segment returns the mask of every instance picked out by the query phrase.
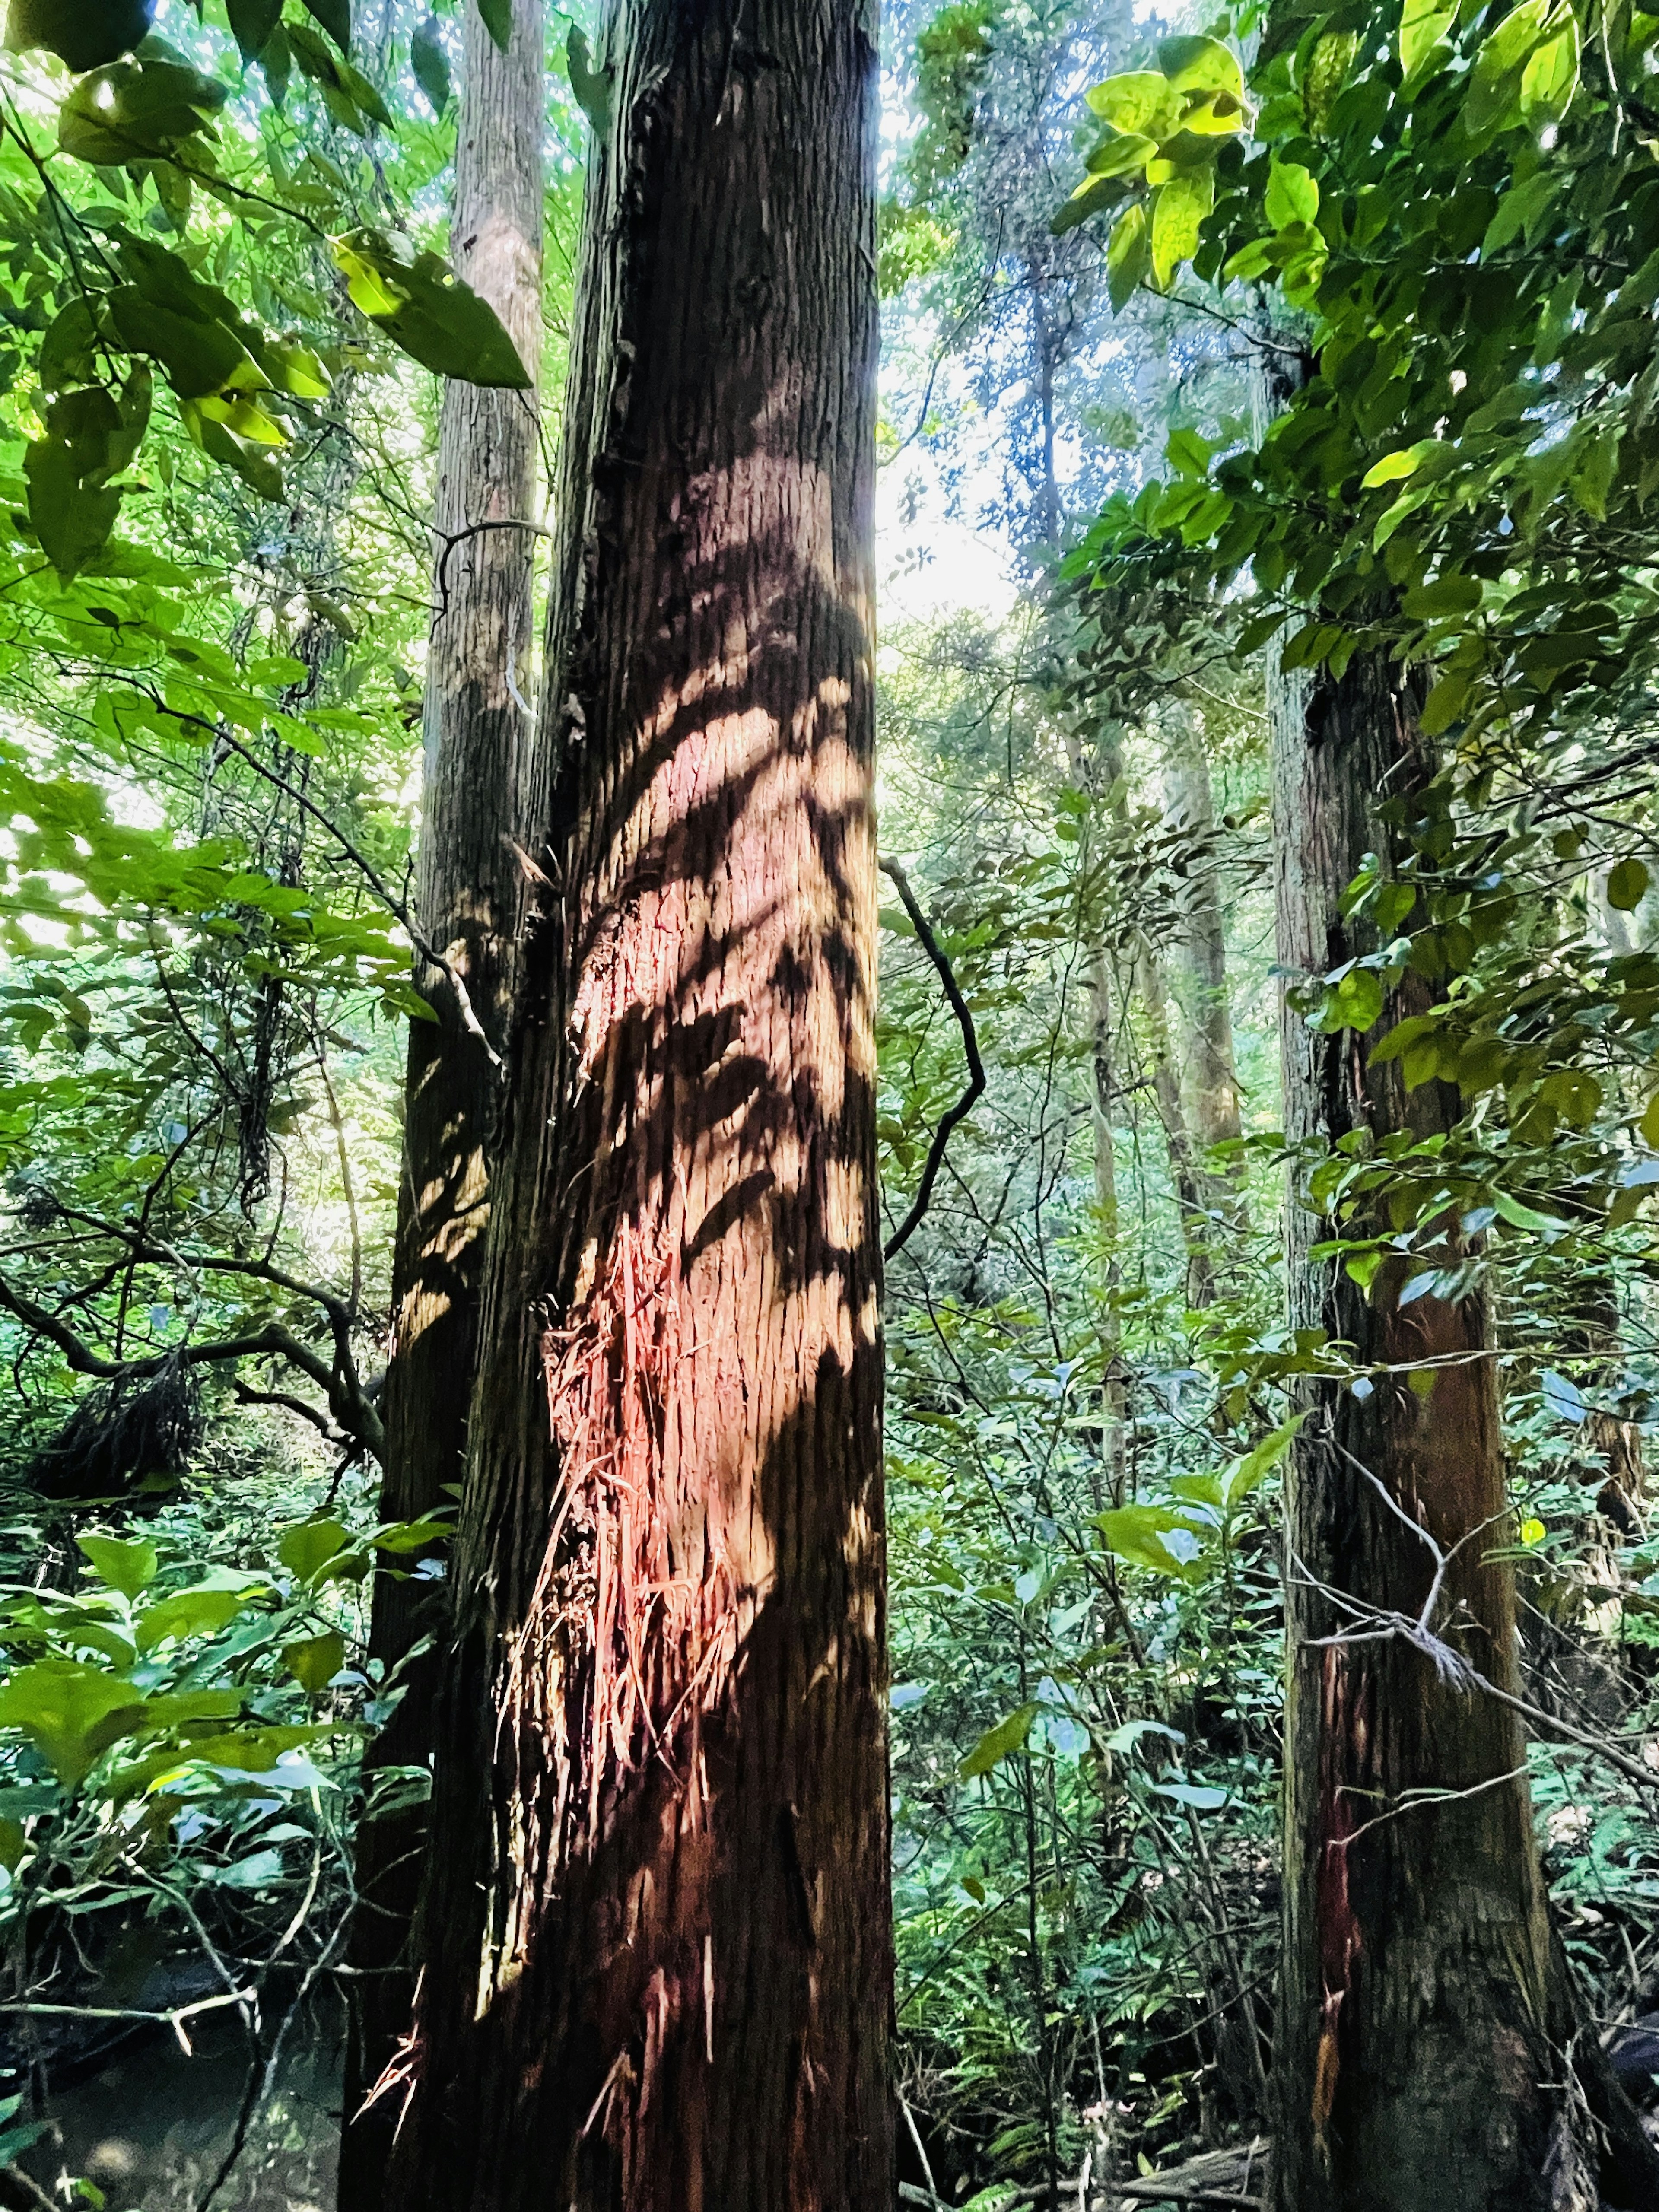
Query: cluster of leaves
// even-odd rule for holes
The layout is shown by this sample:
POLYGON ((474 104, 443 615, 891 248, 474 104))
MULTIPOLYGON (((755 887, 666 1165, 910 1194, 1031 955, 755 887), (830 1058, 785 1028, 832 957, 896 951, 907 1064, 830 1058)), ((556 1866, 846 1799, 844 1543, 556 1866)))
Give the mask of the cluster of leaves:
MULTIPOLYGON (((293 169, 232 110, 232 83, 197 67, 149 26, 150 9, 31 0, 12 11, 12 45, 49 50, 79 74, 56 105, 56 157, 36 143, 34 119, 52 90, 40 79, 15 84, 4 149, 15 178, 0 204, 14 270, 32 265, 24 314, 10 317, 15 331, 33 336, 24 367, 38 384, 41 433, 25 457, 27 516, 34 536, 66 583, 108 542, 145 441, 158 371, 196 445, 270 501, 284 497, 282 451, 310 430, 348 356, 334 349, 331 359, 276 329, 203 273, 212 243, 191 231, 192 197, 286 220, 332 256, 353 305, 402 352, 438 374, 522 388, 531 379, 493 312, 433 253, 355 218, 346 173, 313 149, 293 169), (80 205, 59 178, 62 163, 84 165, 131 205, 152 186, 164 224, 179 233, 179 251, 143 234, 118 204, 80 205)), ((264 0, 237 0, 229 13, 243 61, 257 58, 279 103, 295 64, 335 122, 365 137, 394 121, 380 92, 351 61, 349 0, 317 0, 309 10, 329 36, 264 0)))

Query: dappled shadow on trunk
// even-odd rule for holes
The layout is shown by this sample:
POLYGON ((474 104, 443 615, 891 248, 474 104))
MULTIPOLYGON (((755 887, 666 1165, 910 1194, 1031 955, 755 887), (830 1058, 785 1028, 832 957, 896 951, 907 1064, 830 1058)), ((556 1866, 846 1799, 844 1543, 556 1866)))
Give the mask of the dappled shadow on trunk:
POLYGON ((885 2212, 891 2200, 886 2046, 890 2003, 873 980, 876 928, 870 545, 873 340, 866 27, 848 6, 720 0, 690 11, 629 0, 584 280, 550 664, 558 757, 547 798, 546 889, 511 1056, 509 1125, 492 1190, 491 1258, 458 1562, 458 1638, 441 1734, 414 2033, 376 2108, 401 2121, 386 2196, 404 2212, 885 2212))

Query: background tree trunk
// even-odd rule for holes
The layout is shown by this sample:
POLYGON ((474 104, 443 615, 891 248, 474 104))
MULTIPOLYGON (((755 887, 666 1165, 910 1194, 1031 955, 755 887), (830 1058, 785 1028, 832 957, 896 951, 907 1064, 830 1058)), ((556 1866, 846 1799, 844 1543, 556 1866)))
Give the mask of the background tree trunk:
POLYGON ((490 1230, 490 1258, 420 1946, 422 1978, 390 2183, 399 2211, 890 2212, 892 2198, 887 2045, 891 2006, 880 1425, 882 1357, 874 1123, 875 840, 872 796, 875 21, 852 0, 616 0, 599 50, 606 122, 592 166, 562 484, 549 666, 557 744, 538 818, 550 826, 550 892, 530 956, 490 1230))
MULTIPOLYGON (((515 969, 527 788, 536 730, 526 703, 533 632, 533 531, 492 526, 534 520, 538 506, 538 422, 534 396, 450 381, 443 395, 434 526, 434 607, 425 693, 425 763, 416 909, 424 935, 463 979, 475 1014, 497 1054, 506 1047, 515 969)), ((463 1027, 453 986, 423 965, 416 977, 437 1019, 411 1024, 393 1285, 394 1344, 386 1388, 386 1462, 380 1509, 385 1519, 416 1518, 446 1504, 464 1469, 489 1202, 487 1167, 498 1105, 498 1074, 482 1039, 463 1027)), ((465 8, 451 253, 458 272, 495 308, 533 375, 542 353, 543 137, 546 76, 542 0, 514 0, 509 48, 501 52, 473 4, 465 8)), ((403 1956, 418 1892, 426 1807, 364 1821, 358 1838, 352 2017, 339 2203, 355 2212, 380 2204, 396 2109, 387 2098, 362 2108, 409 2026, 412 1983, 403 1956)), ((369 1754, 370 1785, 391 1766, 425 1766, 431 1754, 436 1651, 410 1657, 418 1642, 444 1633, 443 1584, 409 1575, 407 1557, 375 1582, 370 1651, 407 1686, 369 1754)))
MULTIPOLYGON (((1323 1591, 1415 1619, 1429 1593, 1434 1563, 1419 1527, 1454 1558, 1436 1617, 1443 1639, 1500 1690, 1516 1692, 1514 1575, 1506 1561, 1504 1469, 1490 1335, 1482 1300, 1397 1302, 1399 1267, 1384 1268, 1369 1300, 1346 1276, 1308 1256, 1322 1225, 1293 1198, 1286 1240, 1293 1322, 1347 1341, 1371 1384, 1368 1394, 1323 1386, 1311 1393, 1287 1478, 1285 1935, 1276 2053, 1280 2108, 1275 2154, 1279 2212, 1595 2212, 1600 2185, 1620 2204, 1658 2203, 1659 2166, 1607 2075, 1594 2033, 1579 2033, 1565 1958, 1550 1925, 1532 1826, 1522 1733, 1516 1715, 1483 1692, 1460 1686, 1403 1638, 1323 1645, 1352 1622, 1323 1591), (1590 2108, 1609 2132, 1599 2178, 1590 2108)), ((1395 874, 1407 842, 1382 805, 1421 793, 1435 767, 1395 671, 1357 656, 1338 685, 1279 683, 1272 699, 1279 963, 1292 974, 1322 973, 1375 945, 1340 912, 1341 894, 1370 851, 1395 874)), ((1398 1060, 1371 1069, 1367 1052, 1389 1026, 1431 1003, 1431 988, 1409 972, 1369 1037, 1317 1035, 1288 1006, 1283 1025, 1286 1133, 1322 1156, 1345 1137, 1439 1134, 1457 1117, 1456 1092, 1434 1082, 1407 1093, 1398 1060)))
POLYGON ((1247 1226, 1242 1159, 1218 1172, 1209 1164, 1214 1146, 1240 1139, 1242 1122, 1227 970, 1224 924, 1214 865, 1217 828, 1209 759, 1196 718, 1189 709, 1177 705, 1167 721, 1166 802, 1172 817, 1191 833, 1200 851, 1199 863, 1190 878, 1182 949, 1192 998, 1187 1054, 1194 1136, 1204 1161, 1207 1203, 1236 1227, 1247 1226))

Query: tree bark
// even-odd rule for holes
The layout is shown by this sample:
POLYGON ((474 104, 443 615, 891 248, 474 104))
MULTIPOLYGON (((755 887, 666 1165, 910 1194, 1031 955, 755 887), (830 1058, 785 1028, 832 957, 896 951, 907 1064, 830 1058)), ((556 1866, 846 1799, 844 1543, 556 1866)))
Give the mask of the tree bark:
MULTIPOLYGON (((526 702, 532 635, 534 532, 514 526, 536 518, 539 424, 534 396, 450 381, 443 394, 434 518, 434 605, 424 700, 424 781, 416 908, 423 934, 463 981, 474 1013, 498 1055, 507 1042, 522 897, 520 848, 536 729, 526 702)), ((436 1018, 410 1025, 393 1289, 394 1336, 385 1393, 386 1461, 380 1509, 384 1519, 416 1519, 445 1505, 463 1474, 489 1209, 489 1161, 498 1111, 498 1073, 483 1039, 463 1026, 453 984, 422 963, 416 977, 436 1018)), ((543 137, 545 69, 542 0, 513 0, 511 37, 503 55, 473 5, 463 11, 460 104, 451 230, 455 269, 497 312, 533 375, 542 355, 543 137)), ((386 2097, 364 2105, 409 2027, 413 1984, 404 1954, 418 1893, 425 1806, 363 1821, 358 1836, 351 2016, 339 2198, 346 2212, 370 2212, 381 2203, 396 2108, 386 2097)), ((370 1788, 392 1766, 425 1766, 432 1755, 436 1651, 416 1647, 444 1633, 443 1583, 410 1575, 406 1557, 375 1580, 370 1649, 404 1692, 368 1755, 370 1788)))
MULTIPOLYGON (((1608 2075, 1594 2034, 1580 2030, 1564 1954, 1552 1931, 1534 1840, 1518 1717, 1479 1689, 1462 1686, 1405 1638, 1329 1643, 1354 1623, 1327 1593, 1339 1593, 1376 1614, 1419 1615, 1435 1571, 1423 1529, 1452 1558, 1436 1618, 1443 1640, 1501 1691, 1516 1691, 1514 1571, 1495 1554, 1506 1540, 1504 1469, 1491 1337, 1481 1299, 1398 1301, 1400 1268, 1384 1268, 1368 1298, 1343 1274, 1308 1257, 1322 1224, 1293 1197, 1286 1239, 1293 1323, 1346 1340, 1372 1386, 1368 1394, 1323 1385, 1310 1392, 1287 1479, 1287 1657, 1285 1950, 1276 2051, 1279 2111, 1275 2161, 1279 2212, 1595 2212, 1598 2187, 1618 2205, 1659 2203, 1659 2166, 1608 2075)), ((1341 894, 1371 851, 1395 873, 1407 846, 1383 804, 1419 793, 1436 767, 1398 671, 1358 655, 1338 684, 1279 679, 1272 706, 1279 963, 1291 975, 1320 974, 1376 945, 1341 912, 1341 894)), ((1431 988, 1408 973, 1370 1036, 1316 1035, 1288 1007, 1282 1028, 1287 1134, 1322 1156, 1340 1142, 1441 1135, 1460 1111, 1455 1091, 1437 1083, 1406 1091, 1398 1060, 1373 1069, 1367 1053, 1387 1027, 1430 1004, 1431 988)))
POLYGON ((392 2095, 402 2116, 389 2185, 400 2212, 887 2212, 892 2203, 880 1282, 874 1127, 875 841, 872 797, 875 20, 854 0, 613 0, 599 47, 610 117, 592 163, 560 495, 546 714, 556 739, 540 802, 550 887, 529 952, 498 1171, 425 1892, 415 2033, 392 2095))
POLYGON ((1243 1189, 1243 1163, 1237 1157, 1218 1171, 1211 1163, 1214 1147, 1242 1137, 1242 1122, 1227 973, 1224 922, 1210 854, 1214 846, 1216 822, 1210 767, 1200 732, 1191 712, 1177 707, 1170 721, 1165 792, 1170 813, 1194 837, 1202 856, 1188 886, 1182 952, 1189 976, 1193 1003, 1189 1023, 1188 1071, 1193 1129, 1202 1159, 1208 1205, 1236 1229, 1248 1226, 1243 1189))

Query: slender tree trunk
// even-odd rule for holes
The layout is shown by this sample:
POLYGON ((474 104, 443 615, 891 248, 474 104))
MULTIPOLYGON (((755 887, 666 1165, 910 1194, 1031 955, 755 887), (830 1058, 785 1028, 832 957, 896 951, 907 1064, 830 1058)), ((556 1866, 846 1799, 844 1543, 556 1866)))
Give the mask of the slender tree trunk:
MULTIPOLYGON (((1242 1162, 1236 1158, 1218 1173, 1207 1164, 1215 1146, 1240 1139, 1242 1122, 1228 982, 1224 915, 1212 866, 1203 857, 1189 882, 1182 953, 1191 980, 1192 1003, 1188 1059, 1193 1130, 1205 1164, 1204 1177, 1209 1205, 1236 1228, 1246 1227, 1242 1162)), ((1166 794, 1170 814, 1190 832, 1204 857, 1213 852, 1216 821, 1209 763, 1195 719, 1188 711, 1177 708, 1169 724, 1166 794)))
MULTIPOLYGON (((424 781, 416 907, 423 933, 463 980, 474 1014, 498 1054, 507 1044, 521 903, 520 848, 535 732, 525 698, 532 635, 533 532, 506 526, 534 520, 538 491, 538 422, 532 397, 452 381, 443 393, 435 514, 435 606, 426 676, 424 781)), ((386 1519, 416 1518, 446 1504, 465 1468, 467 1407, 475 1366, 498 1076, 483 1038, 464 1028, 453 987, 438 972, 416 975, 436 1018, 411 1024, 393 1287, 394 1342, 386 1388, 386 1464, 380 1510, 386 1519)), ((465 7, 451 249, 458 271, 495 308, 533 374, 541 355, 544 35, 541 0, 513 0, 511 39, 503 55, 473 5, 465 7)), ((346 2212, 370 2212, 380 2203, 396 2109, 390 2097, 363 2105, 409 2027, 413 1984, 404 1956, 418 1890, 427 1808, 417 1803, 362 1824, 358 1840, 352 2020, 338 2202, 346 2212)), ((436 1654, 416 1647, 444 1633, 443 1584, 409 1574, 409 1559, 375 1582, 370 1651, 406 1686, 368 1757, 370 1789, 392 1782, 388 1768, 426 1766, 432 1754, 436 1654)))
MULTIPOLYGON (((1579 2030, 1565 1957, 1551 1928, 1533 1832, 1522 1732, 1514 1713, 1401 1638, 1331 1643, 1354 1622, 1328 1592, 1380 1613, 1418 1617, 1434 1576, 1424 1528, 1451 1559, 1435 1619, 1443 1640, 1501 1691, 1516 1692, 1514 1577, 1506 1561, 1504 1469, 1490 1332, 1480 1298, 1396 1304, 1400 1270, 1385 1267, 1369 1299, 1344 1275, 1308 1257, 1321 1224, 1293 1201, 1286 1243, 1293 1322, 1348 1341, 1371 1388, 1312 1392, 1287 1480, 1287 1662, 1285 1952, 1278 2035, 1277 2193, 1282 2212, 1595 2212, 1598 2183, 1620 2205, 1659 2203, 1659 2166, 1607 2073, 1594 2033, 1579 2030), (1608 2132, 1599 2178, 1590 2109, 1608 2132)), ((1358 655, 1336 686, 1279 681, 1273 704, 1279 963, 1291 974, 1321 973, 1373 945, 1341 912, 1341 894, 1369 851, 1395 868, 1405 844, 1382 804, 1420 791, 1435 767, 1395 671, 1358 655)), ((1408 974, 1370 1036, 1316 1035, 1288 1008, 1283 1024, 1286 1129, 1292 1141, 1324 1152, 1342 1139, 1438 1136, 1457 1116, 1457 1094, 1437 1083, 1406 1092, 1398 1060, 1372 1069, 1367 1052, 1385 1028, 1429 1004, 1431 988, 1408 974)))
POLYGON ((1216 1293, 1215 1267, 1212 1254, 1212 1228, 1206 1205, 1205 1181, 1187 1113, 1171 1032, 1170 994, 1161 957, 1143 933, 1135 956, 1134 975, 1146 1019, 1153 1096, 1167 1146, 1176 1206, 1188 1255, 1188 1297, 1192 1306, 1200 1310, 1213 1303, 1216 1293))
POLYGON ((550 888, 529 956, 490 1228, 490 1257, 419 1947, 422 1981, 388 2185, 401 2212, 889 2212, 892 2203, 880 1285, 874 1133, 875 840, 872 790, 875 19, 854 0, 613 0, 599 47, 611 120, 592 163, 562 484, 549 660, 555 752, 543 801, 550 888))

